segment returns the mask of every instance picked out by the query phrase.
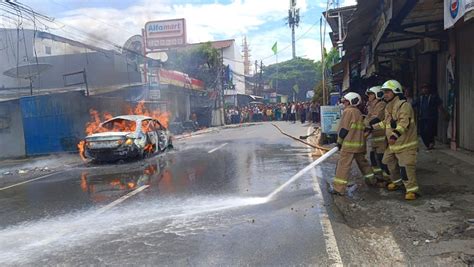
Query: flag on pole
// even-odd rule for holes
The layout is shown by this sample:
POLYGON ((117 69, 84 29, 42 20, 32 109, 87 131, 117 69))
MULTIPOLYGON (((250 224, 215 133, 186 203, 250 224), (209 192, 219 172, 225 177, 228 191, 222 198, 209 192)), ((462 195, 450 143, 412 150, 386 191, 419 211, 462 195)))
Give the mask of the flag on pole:
POLYGON ((274 52, 274 55, 276 55, 278 50, 277 49, 277 43, 276 41, 272 47, 272 51, 274 52))
POLYGON ((298 84, 295 84, 293 87, 294 92, 298 94, 299 92, 299 88, 298 84))

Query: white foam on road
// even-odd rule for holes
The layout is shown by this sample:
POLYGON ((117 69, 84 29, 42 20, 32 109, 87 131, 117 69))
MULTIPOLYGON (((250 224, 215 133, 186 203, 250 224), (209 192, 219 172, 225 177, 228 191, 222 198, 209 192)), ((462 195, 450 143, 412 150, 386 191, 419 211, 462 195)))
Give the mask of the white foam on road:
POLYGON ((7 265, 16 265, 34 262, 45 255, 74 248, 80 245, 85 245, 114 234, 120 234, 126 232, 130 236, 136 233, 132 230, 140 226, 166 222, 170 224, 177 220, 181 221, 185 218, 192 218, 201 217, 204 222, 203 227, 210 227, 204 220, 209 214, 232 209, 261 204, 266 202, 266 198, 216 197, 192 197, 190 198, 183 198, 158 199, 154 201, 149 200, 142 202, 138 201, 128 205, 122 205, 101 212, 100 209, 93 209, 72 214, 23 223, 0 230, 0 262, 7 265))

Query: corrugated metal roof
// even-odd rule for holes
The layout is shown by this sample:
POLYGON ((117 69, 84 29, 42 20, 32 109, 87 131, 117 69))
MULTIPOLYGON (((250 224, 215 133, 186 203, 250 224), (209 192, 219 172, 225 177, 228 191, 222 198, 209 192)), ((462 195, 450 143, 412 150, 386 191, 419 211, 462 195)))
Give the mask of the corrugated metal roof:
POLYGON ((348 24, 348 30, 346 38, 345 38, 343 47, 347 54, 358 53, 367 41, 373 29, 372 25, 381 12, 383 6, 383 2, 379 1, 369 0, 359 0, 358 2, 356 11, 353 14, 348 24))

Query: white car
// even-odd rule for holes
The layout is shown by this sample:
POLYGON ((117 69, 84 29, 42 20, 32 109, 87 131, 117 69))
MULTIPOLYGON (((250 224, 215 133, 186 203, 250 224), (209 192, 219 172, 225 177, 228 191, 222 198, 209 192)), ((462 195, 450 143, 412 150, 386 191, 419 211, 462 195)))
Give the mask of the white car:
POLYGON ((112 118, 102 123, 101 126, 103 132, 93 134, 86 137, 84 141, 84 157, 96 161, 114 161, 132 158, 144 158, 154 154, 163 152, 168 148, 172 148, 172 142, 170 133, 158 120, 147 116, 137 115, 125 115, 112 118))

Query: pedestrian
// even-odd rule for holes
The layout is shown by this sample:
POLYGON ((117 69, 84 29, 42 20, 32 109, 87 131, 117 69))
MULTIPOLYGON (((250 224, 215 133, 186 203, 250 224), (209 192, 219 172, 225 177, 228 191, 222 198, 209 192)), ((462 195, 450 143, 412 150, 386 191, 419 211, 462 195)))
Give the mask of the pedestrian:
POLYGON ((361 104, 362 100, 359 94, 353 92, 349 92, 343 97, 342 102, 344 105, 344 110, 339 124, 338 133, 337 145, 340 151, 340 157, 337 164, 336 173, 330 193, 344 196, 351 171, 352 162, 355 160, 364 177, 365 182, 369 184, 374 184, 375 176, 369 163, 365 157, 366 151, 366 143, 364 135, 364 119, 358 107, 361 104))
POLYGON ((446 113, 442 105, 442 101, 439 96, 432 91, 430 85, 424 84, 421 89, 421 94, 420 98, 413 102, 413 106, 417 111, 420 134, 423 142, 427 150, 433 150, 435 143, 435 138, 437 131, 437 125, 439 113, 446 114, 446 113))
MULTIPOLYGON (((387 186, 390 180, 388 166, 382 163, 383 156, 387 146, 387 143, 385 135, 385 128, 372 131, 368 131, 366 135, 370 135, 368 140, 369 142, 369 157, 372 168, 377 180, 377 186, 383 188, 387 186)), ((365 92, 368 97, 367 110, 367 115, 364 122, 366 127, 370 127, 370 125, 383 121, 385 117, 385 108, 386 104, 383 100, 383 96, 384 94, 380 86, 375 86, 370 88, 365 92)))
POLYGON ((306 121, 307 108, 305 103, 301 103, 300 110, 300 120, 303 125, 306 121))
POLYGON ((273 119, 273 112, 271 107, 267 107, 266 112, 266 116, 268 121, 272 121, 273 119))
POLYGON ((282 119, 283 121, 287 121, 287 109, 286 104, 282 104, 281 109, 282 119))
POLYGON ((291 121, 292 120, 291 117, 291 109, 292 105, 293 104, 289 103, 287 105, 287 121, 291 121))
POLYGON ((321 107, 319 102, 316 102, 316 122, 319 123, 320 123, 321 119, 321 115, 320 117, 321 111, 321 107))
POLYGON ((312 102, 310 106, 311 119, 312 123, 316 123, 317 121, 317 110, 316 103, 314 102, 312 102))
POLYGON ((282 120, 281 119, 281 109, 280 105, 276 105, 274 111, 275 120, 278 121, 282 120))
POLYGON ((297 106, 296 108, 296 103, 293 102, 291 105, 291 121, 294 123, 296 123, 296 112, 297 106))
POLYGON ((401 189, 405 186, 405 200, 416 200, 419 189, 416 178, 416 162, 418 143, 417 130, 414 111, 411 105, 405 100, 401 84, 395 80, 390 80, 381 85, 384 92, 384 99, 387 103, 385 110, 385 116, 384 121, 375 124, 371 124, 373 129, 385 129, 385 134, 388 141, 388 147, 385 151, 382 163, 387 165, 390 173, 391 182, 388 184, 387 189, 393 191, 401 189))

